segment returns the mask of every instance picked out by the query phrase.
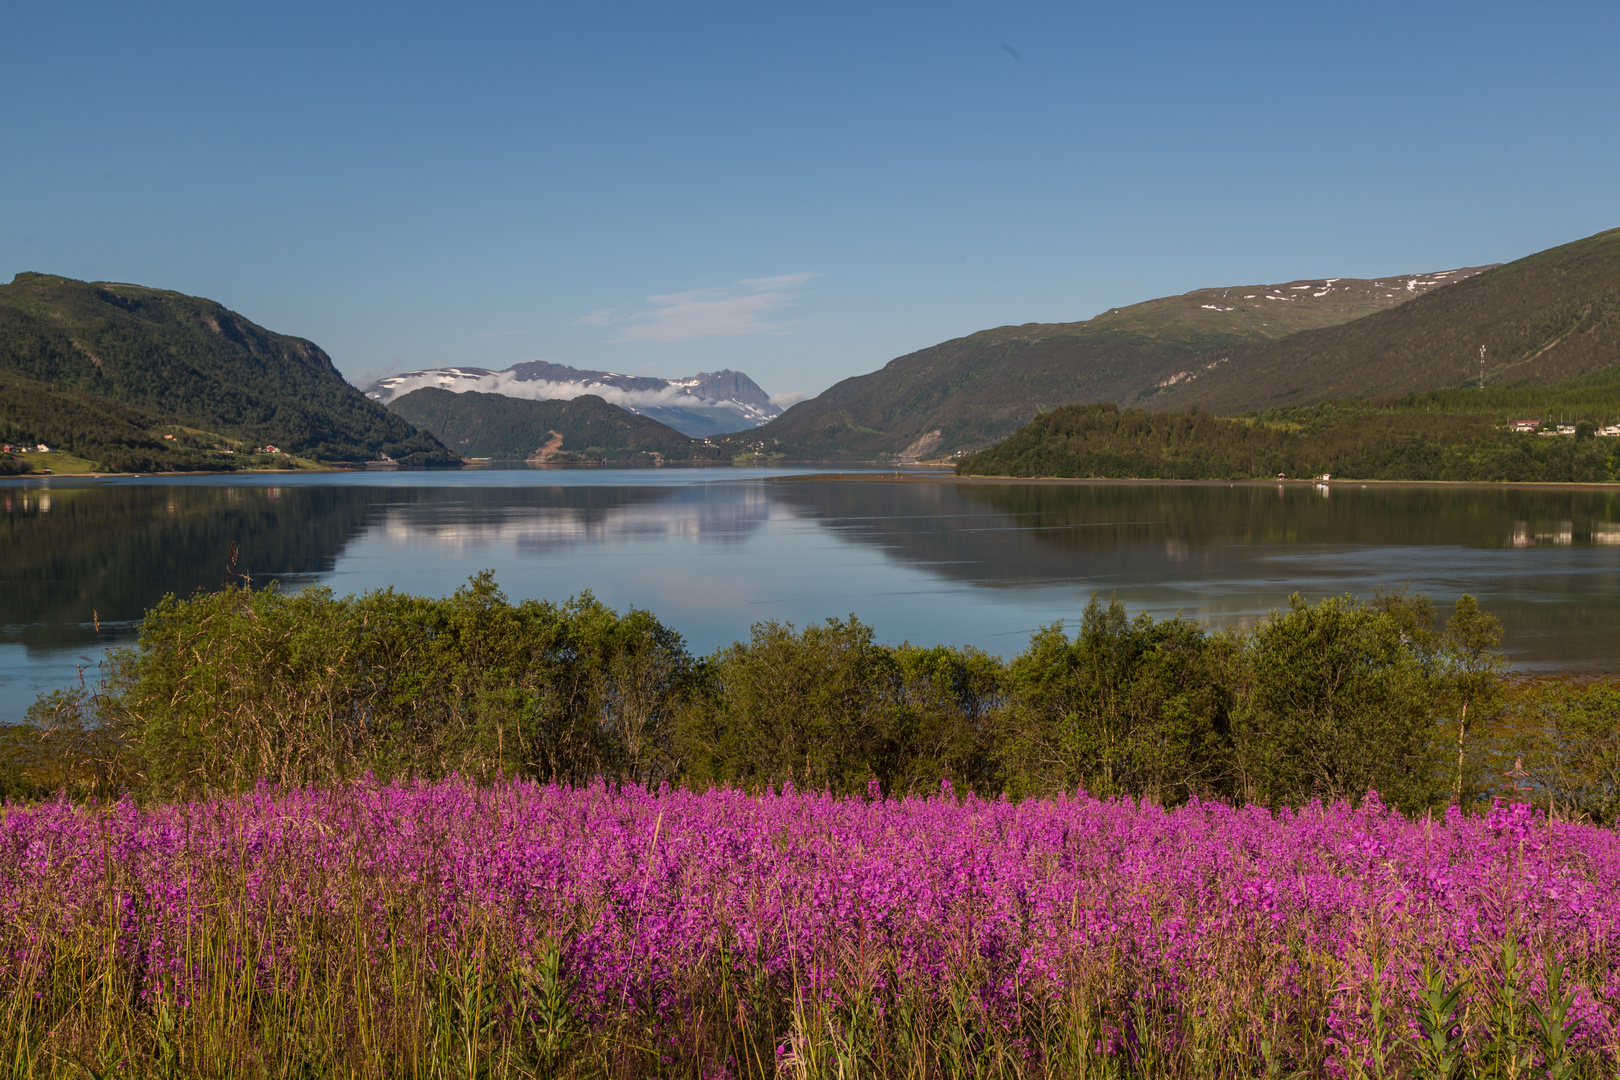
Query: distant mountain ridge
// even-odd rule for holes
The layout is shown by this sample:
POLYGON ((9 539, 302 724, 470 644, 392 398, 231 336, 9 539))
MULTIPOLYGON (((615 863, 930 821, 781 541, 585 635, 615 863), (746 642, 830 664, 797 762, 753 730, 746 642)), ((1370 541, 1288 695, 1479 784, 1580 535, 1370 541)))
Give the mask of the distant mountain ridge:
POLYGON ((223 443, 277 447, 280 451, 324 462, 361 462, 388 458, 408 464, 451 464, 458 460, 439 443, 365 397, 339 374, 327 354, 310 341, 269 331, 212 300, 131 284, 83 281, 37 273, 21 273, 0 289, 0 432, 7 441, 31 439, 62 447, 116 470, 227 469, 239 464, 221 448, 223 443))
POLYGON ((542 361, 523 362, 498 371, 475 367, 447 367, 417 370, 379 379, 365 389, 367 396, 384 405, 422 388, 434 388, 457 393, 476 392, 532 400, 569 400, 589 393, 637 415, 651 417, 687 435, 699 438, 753 428, 780 415, 782 411, 748 375, 727 369, 676 379, 666 379, 583 369, 542 361))
POLYGON ((567 463, 581 461, 625 461, 643 457, 652 461, 716 461, 722 452, 702 440, 693 439, 656 420, 612 405, 592 394, 563 400, 532 400, 474 391, 453 392, 435 387, 425 387, 393 399, 388 409, 431 434, 463 457, 567 463))
POLYGON ((1017 430, 1044 409, 1075 402, 1131 402, 1150 397, 1221 357, 1222 351, 1345 323, 1400 305, 1489 268, 1468 267, 1434 273, 1398 275, 1375 279, 1325 278, 1266 285, 1208 288, 1110 310, 1082 323, 1004 325, 897 358, 877 372, 848 379, 760 427, 718 439, 738 454, 760 453, 804 460, 904 459, 948 454, 985 447, 1017 430))

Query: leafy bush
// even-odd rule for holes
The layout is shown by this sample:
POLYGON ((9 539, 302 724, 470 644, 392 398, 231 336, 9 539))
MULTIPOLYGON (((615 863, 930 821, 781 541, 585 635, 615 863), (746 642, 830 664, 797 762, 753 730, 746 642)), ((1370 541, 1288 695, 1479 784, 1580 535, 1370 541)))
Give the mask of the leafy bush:
POLYGON ((975 650, 892 648, 875 643, 872 629, 852 617, 798 630, 774 621, 754 625, 750 641, 729 646, 705 663, 699 690, 682 714, 678 743, 687 780, 698 785, 735 785, 756 789, 787 784, 845 794, 862 791, 873 781, 886 793, 932 787, 947 775, 986 788, 996 783, 989 757, 990 721, 1000 693, 999 662, 975 650))
POLYGON ((755 625, 749 639, 694 660, 678 635, 645 610, 618 614, 585 593, 564 603, 508 602, 487 571, 442 600, 383 590, 344 599, 318 587, 291 594, 233 586, 181 600, 170 596, 147 614, 135 646, 109 653, 100 681, 45 695, 0 742, 0 796, 33 797, 52 791, 175 797, 246 789, 262 778, 285 784, 332 784, 360 776, 493 779, 502 775, 574 784, 601 779, 620 785, 901 794, 936 790, 943 780, 984 795, 1045 796, 1079 789, 1173 806, 1195 798, 1280 806, 1320 800, 1358 802, 1372 790, 1406 811, 1450 805, 1481 809, 1504 790, 1543 799, 1560 813, 1611 821, 1620 807, 1620 697, 1608 682, 1506 681, 1495 620, 1464 596, 1442 629, 1427 598, 1400 593, 1293 603, 1249 633, 1214 633, 1183 619, 1130 618, 1118 602, 1090 602, 1072 639, 1060 624, 1040 629, 1010 663, 973 649, 884 645, 854 616, 798 629, 775 621, 755 625))
POLYGON ((1144 613, 1130 621, 1117 601, 1104 607, 1094 597, 1083 614, 1078 635, 1070 642, 1059 624, 1037 630, 1027 651, 1011 662, 1007 675, 1016 718, 1007 726, 1006 747, 1018 790, 1043 791, 1085 789, 1101 796, 1128 794, 1174 805, 1195 794, 1225 793, 1231 766, 1230 718, 1233 702, 1233 664, 1239 643, 1179 618, 1158 623, 1144 613))
POLYGON ((261 777, 290 784, 338 782, 369 770, 383 776, 465 774, 489 779, 504 773, 573 783, 600 776, 652 785, 670 776, 666 726, 692 671, 680 637, 644 611, 618 616, 586 593, 562 605, 531 601, 510 605, 486 572, 448 598, 433 600, 386 590, 341 599, 318 587, 296 593, 231 587, 185 600, 167 597, 144 620, 137 645, 111 654, 101 687, 57 693, 36 703, 30 717, 42 732, 97 732, 107 783, 167 797, 241 788, 261 777))

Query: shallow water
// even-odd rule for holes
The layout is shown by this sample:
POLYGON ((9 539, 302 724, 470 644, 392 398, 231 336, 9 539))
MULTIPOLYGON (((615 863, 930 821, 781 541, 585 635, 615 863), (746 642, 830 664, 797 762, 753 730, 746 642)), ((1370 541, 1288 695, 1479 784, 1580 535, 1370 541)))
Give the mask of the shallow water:
POLYGON ((388 586, 425 594, 445 594, 487 567, 510 596, 561 599, 588 588, 611 606, 650 608, 703 653, 747 635, 750 623, 774 618, 799 624, 854 613, 890 642, 970 644, 1011 656, 1040 624, 1075 619, 1093 592, 1158 616, 1181 614, 1217 625, 1250 625, 1299 591, 1306 599, 1408 586, 1446 604, 1468 591, 1504 621, 1507 652, 1519 668, 1620 669, 1620 491, 1477 487, 1137 484, 995 485, 824 478, 796 469, 488 470, 471 471, 0 481, 0 721, 19 719, 37 694, 93 674, 102 649, 131 641, 141 613, 163 596, 219 584, 235 545, 235 572, 291 589, 319 583, 344 594, 388 586))

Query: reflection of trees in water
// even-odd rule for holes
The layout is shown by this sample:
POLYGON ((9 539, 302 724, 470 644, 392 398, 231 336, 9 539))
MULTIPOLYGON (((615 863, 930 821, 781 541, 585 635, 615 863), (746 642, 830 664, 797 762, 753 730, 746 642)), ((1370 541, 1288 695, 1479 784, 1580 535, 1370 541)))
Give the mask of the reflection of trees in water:
POLYGON ((763 486, 755 482, 669 487, 577 487, 447 490, 433 492, 443 498, 427 498, 389 509, 383 521, 383 535, 411 543, 427 543, 454 549, 512 546, 524 552, 547 553, 567 550, 577 545, 596 545, 687 536, 722 545, 742 543, 768 519, 773 505, 763 486))
POLYGON ((403 494, 379 489, 304 486, 272 487, 230 487, 199 485, 108 485, 71 487, 45 489, 8 489, 0 493, 0 504, 12 503, 0 519, 0 548, 7 554, 0 568, 0 626, 21 627, 21 640, 31 647, 71 647, 93 644, 92 612, 105 624, 137 620, 166 593, 185 595, 223 580, 231 545, 238 545, 237 569, 264 584, 276 577, 292 580, 329 571, 344 546, 364 528, 371 503, 379 497, 403 494))
POLYGON ((971 563, 1006 563, 987 568, 991 577, 1040 578, 1078 554, 1092 558, 1150 551, 1155 562, 1190 563, 1209 557, 1207 549, 1278 545, 1427 546, 1498 548, 1524 541, 1610 545, 1620 522, 1620 495, 1610 491, 1542 491, 1497 488, 1452 489, 1289 485, 965 485, 867 482, 791 482, 772 485, 780 499, 828 521, 853 537, 879 543, 916 562, 965 563, 962 572, 980 576, 971 563), (1066 557, 1055 564, 1042 558, 1043 549, 1066 557))
MULTIPOLYGON (((1551 491, 1485 487, 1451 488, 1292 484, 1227 486, 1207 485, 988 485, 963 487, 968 497, 1034 525, 1051 527, 1085 522, 1116 521, 1121 523, 1091 538, 1079 532, 1069 534, 1077 544, 1130 542, 1158 535, 1129 521, 1173 522, 1204 542, 1247 544, 1277 543, 1494 547, 1509 545, 1528 523, 1533 533, 1572 529, 1580 540, 1603 536, 1620 518, 1620 496, 1611 491, 1551 491)), ((1064 534, 1053 530, 1042 535, 1049 542, 1066 543, 1064 534)))
POLYGON ((141 484, 0 486, 0 623, 8 639, 41 649, 93 646, 92 611, 107 625, 135 621, 167 591, 182 595, 220 582, 231 544, 240 545, 239 568, 261 583, 277 577, 293 585, 331 571, 345 548, 374 524, 409 544, 496 548, 549 557, 583 548, 690 537, 706 544, 741 545, 773 517, 801 517, 947 580, 974 586, 1066 586, 1118 595, 1134 605, 1232 618, 1283 601, 1290 590, 1368 593, 1375 584, 1411 581, 1415 589, 1474 591, 1508 626, 1510 646, 1529 659, 1598 661, 1620 651, 1620 545, 1620 496, 1613 492, 1333 486, 1325 498, 1311 486, 1107 485, 982 485, 809 481, 746 481, 658 487, 568 486, 549 487, 141 484), (1394 565, 1383 548, 1435 549, 1424 566, 1394 565), (1502 551, 1516 540, 1542 550, 1502 551))
POLYGON ((570 546, 685 535, 723 544, 741 542, 767 519, 772 505, 761 484, 749 483, 674 487, 387 487, 363 485, 90 485, 0 488, 0 551, 0 624, 6 636, 35 648, 84 648, 98 641, 91 614, 112 627, 137 620, 166 593, 184 595, 222 581, 232 544, 238 547, 237 569, 259 583, 302 584, 331 571, 344 549, 374 523, 408 542, 459 547, 511 543, 526 551, 556 551, 570 546))
POLYGON ((955 485, 863 481, 773 483, 773 495, 845 536, 945 577, 976 585, 1037 586, 1069 583, 1166 613, 1182 610, 1235 625, 1250 623, 1297 588, 1313 595, 1351 592, 1366 595, 1377 585, 1432 590, 1439 598, 1470 590, 1506 624, 1516 660, 1588 666, 1620 663, 1620 551, 1607 540, 1620 520, 1620 495, 1610 491, 1544 491, 1498 488, 1461 489, 1334 485, 1324 494, 1314 486, 1111 485, 955 485), (1526 533, 1562 548, 1522 555, 1503 551, 1526 533), (1390 562, 1390 548, 1434 549, 1434 559, 1424 564, 1390 562))

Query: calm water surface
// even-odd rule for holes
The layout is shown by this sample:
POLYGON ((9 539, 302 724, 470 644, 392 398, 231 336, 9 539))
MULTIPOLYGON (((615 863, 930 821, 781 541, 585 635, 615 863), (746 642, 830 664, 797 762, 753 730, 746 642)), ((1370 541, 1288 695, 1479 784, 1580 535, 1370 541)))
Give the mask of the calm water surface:
POLYGON ((1309 599, 1409 585, 1445 604, 1470 591, 1504 621, 1509 655, 1520 668, 1620 669, 1620 493, 1605 490, 1168 484, 990 485, 809 478, 804 470, 508 470, 0 482, 0 721, 16 720, 39 692, 71 683, 82 665, 92 677, 103 648, 129 642, 142 612, 167 593, 183 594, 221 582, 232 545, 239 547, 237 570, 290 589, 318 583, 343 594, 388 586, 425 594, 447 594, 480 569, 493 568, 508 596, 560 599, 587 589, 617 609, 635 605, 656 612, 701 654, 747 635, 750 624, 767 618, 803 623, 854 613, 891 642, 969 644, 1011 656, 1040 624, 1074 620, 1094 592, 1161 617, 1178 613, 1216 625, 1249 625, 1299 592, 1309 599))

